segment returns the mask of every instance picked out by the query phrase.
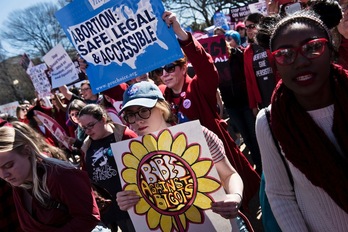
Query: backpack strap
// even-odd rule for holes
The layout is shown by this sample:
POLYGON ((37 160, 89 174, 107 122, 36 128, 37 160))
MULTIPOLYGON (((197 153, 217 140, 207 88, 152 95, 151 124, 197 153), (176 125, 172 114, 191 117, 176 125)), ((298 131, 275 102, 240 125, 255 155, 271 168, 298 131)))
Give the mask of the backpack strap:
POLYGON ((272 133, 271 125, 270 112, 268 108, 269 107, 265 107, 265 113, 269 127, 274 143, 278 151, 278 153, 282 160, 286 169, 286 171, 288 175, 289 180, 293 188, 294 186, 294 182, 288 165, 286 161, 284 156, 282 154, 281 149, 277 140, 274 136, 273 131, 272 133))

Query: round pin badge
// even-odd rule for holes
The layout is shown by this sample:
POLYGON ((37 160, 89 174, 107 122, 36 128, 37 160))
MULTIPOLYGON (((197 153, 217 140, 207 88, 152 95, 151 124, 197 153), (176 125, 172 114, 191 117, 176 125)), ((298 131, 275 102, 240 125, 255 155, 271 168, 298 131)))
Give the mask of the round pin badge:
POLYGON ((189 99, 185 99, 183 102, 183 107, 186 109, 190 108, 191 104, 191 101, 189 99))

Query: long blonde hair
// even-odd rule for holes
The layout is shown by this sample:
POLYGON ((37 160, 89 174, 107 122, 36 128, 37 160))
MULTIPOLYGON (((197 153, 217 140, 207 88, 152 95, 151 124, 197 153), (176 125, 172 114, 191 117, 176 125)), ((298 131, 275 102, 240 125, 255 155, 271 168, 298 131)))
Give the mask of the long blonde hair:
POLYGON ((2 152, 16 151, 19 155, 29 155, 32 168, 32 175, 33 181, 24 183, 19 186, 28 189, 32 189, 33 196, 40 202, 44 205, 46 205, 45 199, 50 199, 50 193, 47 186, 47 167, 57 165, 66 168, 76 168, 70 164, 70 163, 53 158, 50 158, 42 153, 36 144, 25 134, 21 131, 13 127, 9 126, 4 126, 0 128, 0 156, 2 152), (37 166, 38 162, 44 169, 44 173, 41 179, 37 172, 37 166))
POLYGON ((19 121, 13 121, 15 122, 11 122, 12 126, 17 129, 23 133, 27 136, 36 144, 40 151, 46 154, 50 157, 59 159, 67 161, 67 156, 66 152, 61 149, 57 147, 53 146, 46 142, 44 137, 27 124, 19 121))

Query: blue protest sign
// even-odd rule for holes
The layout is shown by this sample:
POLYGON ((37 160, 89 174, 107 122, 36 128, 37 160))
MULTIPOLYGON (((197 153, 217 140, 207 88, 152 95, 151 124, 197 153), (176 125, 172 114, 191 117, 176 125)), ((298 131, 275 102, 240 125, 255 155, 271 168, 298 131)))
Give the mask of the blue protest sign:
POLYGON ((56 12, 56 17, 70 40, 81 56, 87 61, 89 65, 86 71, 92 87, 92 91, 96 93, 110 88, 183 57, 182 52, 172 28, 168 28, 161 17, 164 11, 163 3, 159 0, 105 0, 101 1, 89 0, 72 1, 73 2, 56 12))
POLYGON ((226 30, 229 30, 229 27, 226 16, 225 15, 223 12, 215 12, 214 16, 213 14, 213 19, 215 27, 221 27, 226 30))

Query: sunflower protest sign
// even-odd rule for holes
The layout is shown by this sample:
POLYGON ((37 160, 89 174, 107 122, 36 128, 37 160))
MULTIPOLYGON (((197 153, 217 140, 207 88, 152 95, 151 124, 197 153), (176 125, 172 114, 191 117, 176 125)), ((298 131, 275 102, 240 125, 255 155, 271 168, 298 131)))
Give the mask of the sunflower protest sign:
POLYGON ((225 199, 225 193, 221 184, 200 125, 198 120, 174 126, 157 132, 133 139, 118 142, 111 145, 117 166, 123 189, 136 191, 141 198, 139 202, 132 208, 128 210, 136 231, 231 231, 231 225, 229 221, 214 213, 210 209, 212 202, 225 199))

